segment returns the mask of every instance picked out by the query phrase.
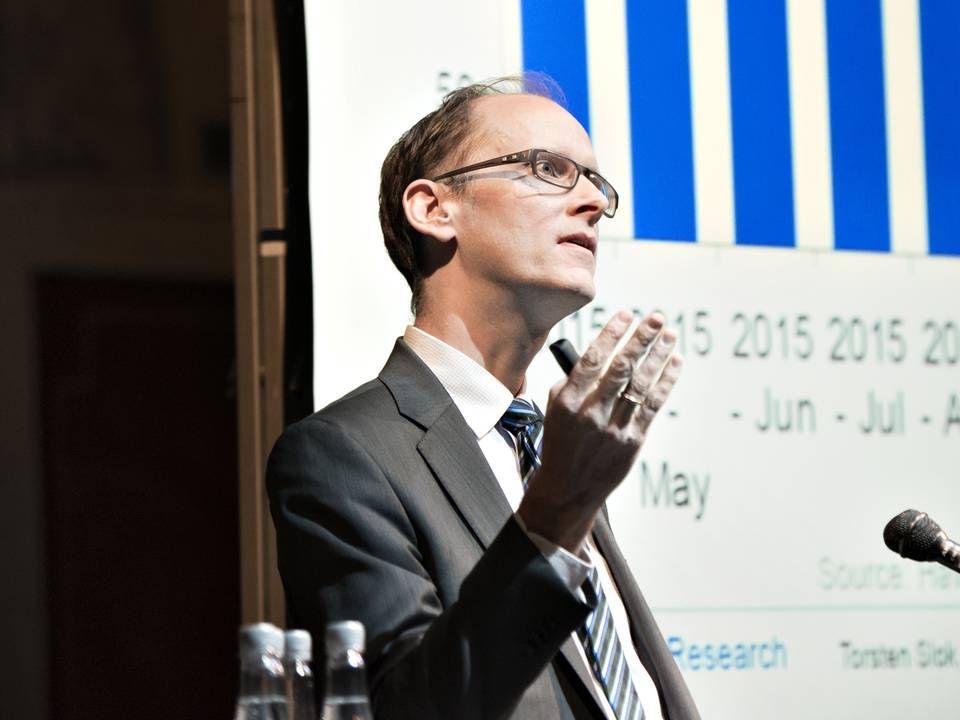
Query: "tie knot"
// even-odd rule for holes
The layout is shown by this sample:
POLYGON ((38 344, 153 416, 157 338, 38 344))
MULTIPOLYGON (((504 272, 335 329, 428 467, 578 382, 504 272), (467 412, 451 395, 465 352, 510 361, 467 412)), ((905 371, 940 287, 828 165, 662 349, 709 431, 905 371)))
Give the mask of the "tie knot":
POLYGON ((543 416, 539 409, 532 402, 522 398, 514 398, 507 410, 500 420, 500 424, 513 433, 523 432, 535 426, 543 420, 543 416))
POLYGON ((520 398, 514 399, 498 424, 502 428, 513 437, 518 455, 520 475, 525 489, 533 472, 540 467, 539 453, 543 432, 543 415, 533 402, 520 398))

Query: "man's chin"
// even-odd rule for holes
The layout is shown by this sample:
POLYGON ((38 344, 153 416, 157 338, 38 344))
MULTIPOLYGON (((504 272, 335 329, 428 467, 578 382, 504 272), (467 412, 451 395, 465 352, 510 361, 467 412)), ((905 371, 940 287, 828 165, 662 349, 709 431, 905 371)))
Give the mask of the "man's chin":
POLYGON ((574 301, 578 303, 577 307, 574 309, 579 309, 593 300, 596 295, 596 287, 592 280, 590 282, 577 287, 571 290, 574 301))
POLYGON ((596 287, 594 273, 585 271, 577 273, 572 277, 566 289, 571 297, 571 301, 579 303, 575 309, 577 309, 590 302, 595 298, 596 292, 596 287))
POLYGON ((573 313, 579 310, 593 300, 597 293, 592 278, 588 281, 570 283, 554 288, 547 299, 542 303, 542 308, 550 313, 550 320, 553 325, 573 313))

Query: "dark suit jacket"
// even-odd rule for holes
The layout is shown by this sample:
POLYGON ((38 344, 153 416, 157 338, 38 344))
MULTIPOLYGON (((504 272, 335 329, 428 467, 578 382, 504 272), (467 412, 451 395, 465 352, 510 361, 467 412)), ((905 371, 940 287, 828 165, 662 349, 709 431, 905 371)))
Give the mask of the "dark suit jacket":
MULTIPOLYGON (((369 681, 376 717, 427 720, 515 718, 526 720, 602 718, 591 681, 570 637, 591 609, 573 596, 518 524, 473 434, 439 381, 401 339, 378 378, 286 430, 273 450, 267 467, 267 485, 277 533, 279 567, 286 591, 292 625, 307 628, 321 647, 326 621, 358 618, 366 626, 369 681)), ((684 682, 603 518, 599 519, 594 537, 610 568, 627 608, 637 652, 660 691, 665 716, 673 720, 700 718, 684 682)))

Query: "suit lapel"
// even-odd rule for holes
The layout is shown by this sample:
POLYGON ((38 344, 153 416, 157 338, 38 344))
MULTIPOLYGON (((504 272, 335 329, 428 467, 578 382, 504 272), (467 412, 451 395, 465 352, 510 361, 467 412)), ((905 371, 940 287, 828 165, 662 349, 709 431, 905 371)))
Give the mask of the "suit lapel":
POLYGON ((502 528, 512 511, 486 459, 480 449, 476 437, 437 378, 402 339, 398 339, 393 352, 379 376, 394 398, 401 413, 426 431, 418 445, 418 450, 446 492, 452 504, 482 547, 486 549, 502 528))
POLYGON ((485 550, 503 527, 512 511, 486 459, 480 450, 475 435, 466 424, 453 402, 427 431, 418 446, 419 451, 445 489, 452 503, 478 540, 485 550))
POLYGON ((650 675, 658 690, 666 718, 699 719, 699 714, 687 687, 650 610, 614 538, 604 512, 598 515, 593 534, 594 540, 604 557, 626 608, 638 657, 650 675))
POLYGON ((561 646, 560 653, 590 695, 597 707, 599 717, 606 717, 601 709, 606 701, 597 688, 590 670, 586 664, 577 647, 578 641, 570 637, 561 646))

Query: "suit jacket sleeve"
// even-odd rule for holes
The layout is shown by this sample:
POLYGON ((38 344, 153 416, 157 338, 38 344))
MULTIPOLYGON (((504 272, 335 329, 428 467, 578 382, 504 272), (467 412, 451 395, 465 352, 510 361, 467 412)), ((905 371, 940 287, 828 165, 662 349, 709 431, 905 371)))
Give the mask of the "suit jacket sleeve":
POLYGON ((317 416, 289 428, 272 452, 267 471, 268 489, 277 533, 279 566, 293 618, 312 632, 319 648, 327 621, 358 618, 367 628, 369 684, 377 718, 502 718, 508 716, 529 684, 543 671, 563 642, 588 614, 590 608, 576 599, 516 522, 511 517, 466 577, 455 602, 444 608, 419 550, 417 532, 397 494, 389 469, 376 462, 340 423, 317 416))

